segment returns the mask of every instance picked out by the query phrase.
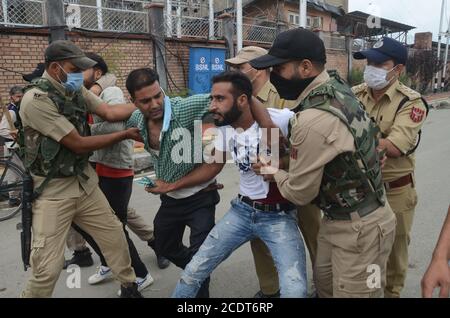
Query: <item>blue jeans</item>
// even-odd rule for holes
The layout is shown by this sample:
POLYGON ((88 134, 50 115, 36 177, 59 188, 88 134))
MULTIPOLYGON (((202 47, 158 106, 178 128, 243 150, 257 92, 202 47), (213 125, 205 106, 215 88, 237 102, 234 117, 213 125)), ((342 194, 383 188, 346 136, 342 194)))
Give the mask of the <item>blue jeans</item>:
POLYGON ((273 257, 279 276, 281 297, 288 298, 302 298, 307 296, 306 258, 303 240, 297 225, 296 210, 284 212, 263 212, 255 209, 235 198, 231 203, 231 208, 221 221, 212 229, 207 238, 191 261, 184 270, 172 296, 176 298, 191 298, 195 297, 202 283, 218 265, 228 258, 234 251, 247 242, 259 238, 267 245, 273 257))

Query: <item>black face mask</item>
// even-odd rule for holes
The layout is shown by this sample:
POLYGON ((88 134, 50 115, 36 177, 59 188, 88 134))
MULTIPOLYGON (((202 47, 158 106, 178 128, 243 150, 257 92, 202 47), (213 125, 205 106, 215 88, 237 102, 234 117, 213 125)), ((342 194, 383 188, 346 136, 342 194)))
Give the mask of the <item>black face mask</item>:
POLYGON ((271 72, 270 79, 271 83, 274 85, 277 90, 280 97, 286 100, 297 100, 303 91, 313 82, 316 77, 309 78, 305 79, 296 79, 288 80, 278 74, 274 72, 271 72))
MULTIPOLYGON (((218 127, 222 127, 227 126, 232 124, 239 119, 243 112, 239 110, 238 106, 236 101, 235 101, 232 108, 227 113, 223 114, 223 119, 223 121, 221 121, 215 120, 215 125, 218 127)), ((222 115, 222 114, 218 113, 221 115, 222 115)))

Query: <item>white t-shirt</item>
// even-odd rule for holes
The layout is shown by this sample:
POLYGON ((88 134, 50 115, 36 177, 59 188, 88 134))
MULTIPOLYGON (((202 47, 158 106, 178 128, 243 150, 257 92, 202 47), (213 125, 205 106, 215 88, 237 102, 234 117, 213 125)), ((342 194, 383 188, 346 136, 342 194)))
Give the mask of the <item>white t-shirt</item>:
MULTIPOLYGON (((178 190, 167 193, 167 196, 177 200, 182 199, 184 199, 194 195, 206 188, 217 180, 213 179, 205 183, 191 187, 178 190)), ((151 149, 150 151, 152 152, 154 156, 158 157, 160 153, 160 151, 159 150, 151 149)))
MULTIPOLYGON (((230 126, 222 127, 219 131, 219 135, 215 141, 215 147, 218 151, 225 152, 230 152, 234 161, 238 167, 240 172, 240 194, 248 197, 253 200, 259 200, 266 199, 269 192, 269 183, 264 181, 263 177, 256 174, 252 169, 252 164, 256 163, 257 154, 263 150, 259 148, 262 135, 262 131, 256 121, 250 128, 245 131, 240 133, 230 126)), ((279 127, 283 135, 287 137, 290 119, 294 116, 293 112, 287 109, 280 110, 278 109, 268 109, 271 118, 275 125, 279 127)))
MULTIPOLYGON (((11 128, 7 119, 7 115, 5 114, 4 113, 0 122, 0 136, 7 139, 12 139, 11 132, 11 128)), ((13 110, 9 110, 9 112, 11 116, 12 122, 15 123, 17 119, 16 118, 16 114, 13 110)))

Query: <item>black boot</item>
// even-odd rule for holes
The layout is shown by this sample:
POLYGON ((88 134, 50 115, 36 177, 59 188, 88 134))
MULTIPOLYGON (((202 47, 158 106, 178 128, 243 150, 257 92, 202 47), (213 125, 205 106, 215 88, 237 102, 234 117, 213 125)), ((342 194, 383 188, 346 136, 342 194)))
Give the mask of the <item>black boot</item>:
POLYGON ((70 265, 77 265, 80 267, 88 267, 93 265, 92 252, 88 249, 90 248, 86 248, 80 251, 74 251, 72 259, 68 260, 65 261, 63 269, 67 269, 70 265))
POLYGON ((121 293, 120 298, 144 298, 140 292, 138 290, 138 285, 135 283, 128 287, 121 286, 121 293))
POLYGON ((170 266, 170 262, 168 259, 161 255, 159 255, 156 251, 154 243, 154 240, 150 241, 148 241, 148 246, 152 248, 154 251, 157 258, 157 263, 159 268, 161 269, 165 269, 170 266))

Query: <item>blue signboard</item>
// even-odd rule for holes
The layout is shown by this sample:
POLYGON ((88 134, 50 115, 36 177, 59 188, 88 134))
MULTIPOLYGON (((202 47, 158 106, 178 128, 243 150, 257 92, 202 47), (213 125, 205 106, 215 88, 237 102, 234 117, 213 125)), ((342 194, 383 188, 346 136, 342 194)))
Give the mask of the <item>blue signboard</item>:
POLYGON ((225 71, 225 49, 207 48, 199 48, 194 47, 190 48, 189 81, 189 89, 192 94, 196 94, 209 93, 211 90, 211 81, 212 77, 224 71, 225 71))

